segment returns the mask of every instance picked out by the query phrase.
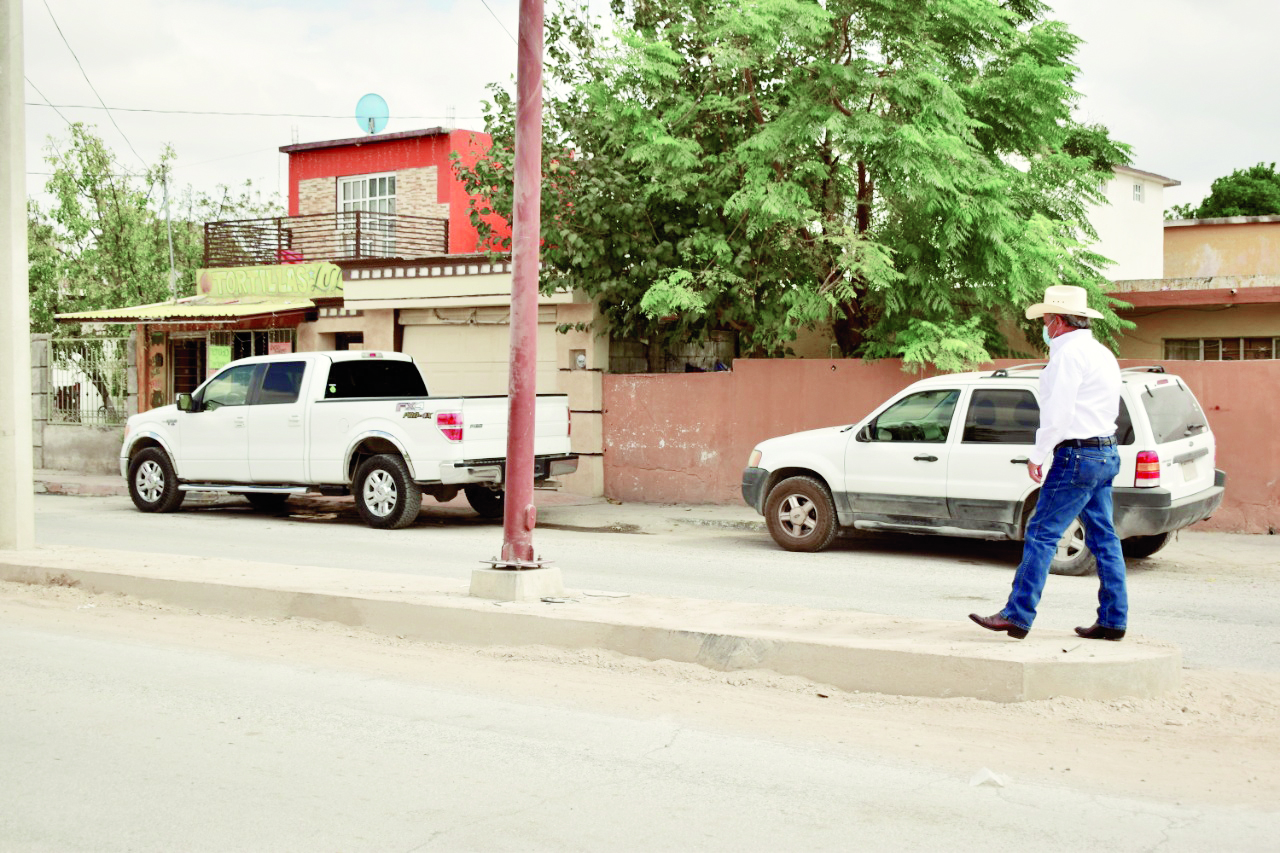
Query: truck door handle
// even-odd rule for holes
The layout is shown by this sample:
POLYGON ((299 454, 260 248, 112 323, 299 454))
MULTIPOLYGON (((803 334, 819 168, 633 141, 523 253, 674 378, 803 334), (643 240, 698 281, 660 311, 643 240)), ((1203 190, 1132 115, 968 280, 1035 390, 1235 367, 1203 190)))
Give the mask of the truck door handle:
POLYGON ((938 457, 931 455, 918 455, 913 457, 915 461, 919 461, 934 462, 938 460, 938 457))
POLYGON ((1019 457, 1009 460, 1013 464, 1019 464, 1021 465, 1029 463, 1029 458, 1025 457, 1019 457))

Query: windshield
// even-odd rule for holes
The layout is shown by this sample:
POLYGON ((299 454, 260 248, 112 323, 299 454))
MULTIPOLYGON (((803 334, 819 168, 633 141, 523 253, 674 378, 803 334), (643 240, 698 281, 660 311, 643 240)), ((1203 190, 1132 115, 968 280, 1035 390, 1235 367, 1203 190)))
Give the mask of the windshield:
POLYGON ((1179 440, 1204 433, 1207 429, 1207 420, 1193 394, 1177 380, 1171 381, 1167 384, 1150 386, 1139 395, 1150 421, 1156 443, 1161 444, 1179 440))

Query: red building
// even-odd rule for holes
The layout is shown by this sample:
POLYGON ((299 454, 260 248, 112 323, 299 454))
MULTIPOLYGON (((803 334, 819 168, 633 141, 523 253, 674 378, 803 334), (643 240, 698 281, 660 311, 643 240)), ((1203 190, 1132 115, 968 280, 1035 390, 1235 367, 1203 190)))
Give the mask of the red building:
MULTIPOLYGON (((282 146, 279 150, 289 155, 289 216, 296 217, 361 211, 448 220, 446 254, 468 254, 479 250, 477 232, 470 219, 470 198, 454 172, 452 154, 456 151, 466 162, 484 154, 492 144, 489 135, 480 132, 437 127, 426 129, 282 146)), ((498 217, 499 236, 510 236, 509 227, 498 217)))

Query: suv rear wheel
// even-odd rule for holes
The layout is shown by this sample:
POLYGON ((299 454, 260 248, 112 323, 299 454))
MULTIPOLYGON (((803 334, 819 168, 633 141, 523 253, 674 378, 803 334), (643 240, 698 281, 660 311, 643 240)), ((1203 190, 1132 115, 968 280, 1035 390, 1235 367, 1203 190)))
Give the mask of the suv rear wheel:
POLYGON ((1085 535, 1084 526, 1080 519, 1076 517, 1070 524, 1060 540, 1050 565, 1050 573, 1071 576, 1082 576, 1095 574, 1097 568, 1096 559, 1085 543, 1085 535))
POLYGON ((833 500, 826 486, 815 478, 807 476, 797 476, 783 480, 771 489, 765 503, 765 516, 768 529, 774 541, 786 550, 802 552, 816 552, 826 549, 836 537, 838 526, 833 500))
POLYGON ((1121 541, 1122 549, 1125 557, 1139 559, 1152 556, 1166 545, 1174 537, 1171 531, 1158 534, 1132 537, 1121 541))

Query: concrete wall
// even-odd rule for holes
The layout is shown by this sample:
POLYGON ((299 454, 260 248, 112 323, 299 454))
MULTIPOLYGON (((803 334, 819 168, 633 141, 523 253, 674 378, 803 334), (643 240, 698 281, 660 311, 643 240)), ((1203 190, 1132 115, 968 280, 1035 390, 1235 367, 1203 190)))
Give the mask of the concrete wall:
POLYGON ((1164 179, 1147 173, 1133 172, 1120 168, 1103 189, 1109 205, 1091 207, 1088 216, 1100 239, 1091 249, 1114 261, 1114 265, 1104 270, 1104 275, 1113 280, 1159 278, 1166 276, 1163 240, 1163 203, 1164 179), (1142 200, 1134 199, 1134 184, 1142 186, 1142 200))
MULTIPOLYGON (((1198 307, 1174 307, 1125 311, 1121 316, 1136 323, 1137 327, 1119 338, 1119 350, 1121 357, 1131 359, 1160 360, 1164 358, 1164 341, 1170 339, 1280 337, 1280 303, 1230 306, 1198 307)), ((1181 373, 1185 362, 1168 362, 1168 370, 1181 373)))
MULTIPOLYGON (((855 422, 892 394, 919 378, 902 372, 897 361, 868 364, 855 360, 737 360, 731 373, 604 376, 604 494, 616 500, 685 503, 740 503, 740 479, 751 449, 762 439, 795 431, 855 422)), ((1280 442, 1270 426, 1280 420, 1280 396, 1258 393, 1258 389, 1280 387, 1280 361, 1254 362, 1178 362, 1169 364, 1189 384, 1204 407, 1217 438, 1217 465, 1228 472, 1228 490, 1222 509, 1202 527, 1208 529, 1263 533, 1280 528, 1280 442)))
POLYGON ((118 458, 123 440, 123 426, 101 427, 77 424, 61 424, 47 423, 44 429, 42 468, 87 474, 119 474, 118 458))
MULTIPOLYGON (((1183 220, 1166 223, 1163 230, 1164 252, 1164 278, 1189 278, 1234 275, 1280 275, 1280 216, 1268 216, 1199 220, 1183 220)), ((1157 276, 1123 276, 1127 278, 1144 278, 1157 276)))

